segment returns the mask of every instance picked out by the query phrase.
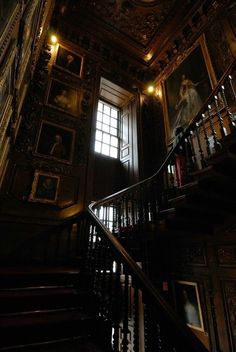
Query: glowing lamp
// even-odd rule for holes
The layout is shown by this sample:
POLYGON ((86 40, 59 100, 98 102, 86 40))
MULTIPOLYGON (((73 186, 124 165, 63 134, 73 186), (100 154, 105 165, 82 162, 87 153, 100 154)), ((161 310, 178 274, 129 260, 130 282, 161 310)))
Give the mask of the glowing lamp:
POLYGON ((53 35, 51 35, 50 39, 52 44, 56 44, 58 40, 57 36, 53 35))

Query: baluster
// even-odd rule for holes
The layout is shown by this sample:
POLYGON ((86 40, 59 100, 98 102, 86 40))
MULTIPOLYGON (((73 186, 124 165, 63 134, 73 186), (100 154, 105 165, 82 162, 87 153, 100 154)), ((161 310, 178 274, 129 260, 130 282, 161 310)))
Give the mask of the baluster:
POLYGON ((218 98, 215 94, 214 99, 215 103, 217 112, 218 121, 220 126, 221 138, 224 138, 226 135, 223 123, 223 119, 221 115, 218 101, 218 98))
POLYGON ((215 131, 214 128, 212 120, 211 111, 211 105, 208 105, 207 112, 209 120, 211 132, 213 140, 214 148, 216 152, 221 148, 221 146, 217 139, 217 136, 215 131))
POLYGON ((136 191, 132 191, 131 200, 130 198, 131 204, 131 224, 133 227, 136 223, 135 212, 136 214, 135 209, 135 205, 134 192, 136 191))
POLYGON ((200 132, 199 134, 200 129, 198 121, 196 124, 196 135, 199 149, 200 159, 201 165, 203 169, 206 165, 205 159, 204 158, 204 154, 202 148, 200 137, 200 132))
POLYGON ((100 258, 101 253, 100 249, 100 237, 96 229, 95 237, 94 256, 94 289, 97 295, 101 294, 100 293, 99 291, 100 287, 101 267, 101 263, 100 258))
POLYGON ((141 186, 139 186, 139 190, 138 207, 138 219, 140 230, 141 231, 143 230, 144 226, 144 218, 143 207, 144 209, 143 205, 142 190, 141 186))
POLYGON ((145 352, 149 352, 160 351, 159 346, 159 337, 157 334, 155 327, 155 323, 152 316, 152 312, 151 312, 149 307, 146 303, 145 305, 144 316, 144 330, 145 348, 145 352))
MULTIPOLYGON (((169 174, 168 186, 170 186, 167 189, 167 193, 169 193, 169 189, 174 189, 175 187, 175 180, 174 173, 173 168, 174 170, 174 166, 171 161, 170 163, 167 167, 167 175, 169 174)), ((178 182, 177 183, 178 185, 178 182)))
POLYGON ((191 181, 191 173, 193 170, 193 166, 192 153, 191 144, 188 139, 187 137, 184 138, 185 146, 186 164, 186 180, 187 182, 191 181))
POLYGON ((85 267, 89 271, 90 277, 93 277, 95 270, 95 265, 96 267, 95 260, 95 255, 96 237, 96 229, 94 224, 93 226, 90 222, 89 226, 90 230, 88 248, 87 255, 85 256, 86 260, 85 267))
POLYGON ((122 225, 122 220, 121 222, 122 214, 122 208, 121 204, 122 200, 120 197, 117 202, 117 218, 118 222, 117 223, 118 227, 118 231, 119 231, 122 225))
POLYGON ((117 219, 117 211, 116 206, 113 202, 112 211, 112 233, 115 234, 115 230, 117 227, 118 222, 117 219))
POLYGON ((230 86, 234 99, 235 101, 236 99, 236 95, 232 81, 232 76, 230 75, 227 77, 229 78, 229 82, 230 86))
POLYGON ((72 237, 72 233, 73 229, 72 228, 73 224, 67 228, 67 232, 66 247, 66 259, 68 263, 69 260, 71 255, 71 251, 72 237))
POLYGON ((190 129, 189 136, 189 140, 192 153, 192 159, 194 163, 195 168, 197 168, 197 160, 196 156, 195 149, 193 142, 193 136, 194 132, 191 130, 190 129))
POLYGON ((129 225, 129 204, 128 197, 129 196, 125 197, 125 222, 127 228, 129 225))
POLYGON ((113 308, 114 306, 113 312, 114 310, 113 317, 113 334, 112 339, 113 351, 115 352, 119 352, 119 340, 120 324, 119 326, 120 320, 120 314, 121 304, 122 302, 120 301, 121 297, 120 284, 120 279, 121 265, 120 263, 116 263, 115 272, 115 290, 113 296, 113 308), (117 296, 118 298, 118 303, 117 300, 117 296))
POLYGON ((128 318, 129 300, 129 277, 127 273, 124 273, 124 283, 123 302, 123 317, 122 340, 122 352, 128 352, 128 347, 129 343, 128 336, 129 332, 128 325, 128 318))
POLYGON ((143 186, 142 188, 142 192, 144 203, 144 217, 145 225, 145 229, 147 229, 147 226, 149 222, 149 207, 148 196, 147 187, 143 186))
POLYGON ((134 329, 133 338, 133 352, 139 352, 139 316, 140 318, 139 311, 140 307, 139 302, 139 292, 138 288, 134 283, 134 308, 133 313, 134 311, 133 318, 134 329))
POLYGON ((211 154, 209 139, 207 133, 205 123, 205 114, 202 114, 202 124, 204 136, 206 147, 207 156, 210 156, 211 154))
POLYGON ((122 227, 125 227, 125 201, 124 197, 120 198, 122 199, 121 214, 122 222, 122 227))
POLYGON ((156 193, 157 184, 156 179, 150 184, 152 185, 151 190, 151 198, 150 196, 151 202, 151 210, 150 208, 151 214, 151 221, 155 224, 157 221, 157 204, 156 193))
POLYGON ((106 302, 106 294, 107 274, 107 268, 109 267, 108 264, 108 258, 107 258, 109 250, 108 246, 106 243, 106 241, 101 239, 100 245, 100 249, 101 267, 101 274, 100 285, 100 289, 102 304, 102 311, 104 318, 107 318, 106 311, 107 313, 108 302, 106 302))
POLYGON ((230 112, 228 104, 225 93, 225 88, 223 84, 221 87, 221 90, 223 98, 225 109, 226 109, 228 122, 229 128, 231 132, 231 133, 235 130, 235 126, 236 127, 234 122, 233 122, 231 110, 230 112))

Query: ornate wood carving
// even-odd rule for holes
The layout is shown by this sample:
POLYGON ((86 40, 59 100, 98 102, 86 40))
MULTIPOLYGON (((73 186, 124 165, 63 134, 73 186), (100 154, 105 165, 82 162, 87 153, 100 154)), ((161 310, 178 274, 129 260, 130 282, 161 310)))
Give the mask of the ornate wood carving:
POLYGON ((236 246, 228 245, 229 246, 226 245, 219 247, 217 249, 217 260, 219 265, 222 266, 236 266, 236 246))
POLYGON ((205 266, 207 265, 206 256, 206 251, 204 247, 198 246, 185 246, 187 247, 178 248, 178 254, 176 254, 178 258, 179 263, 184 267, 187 265, 188 266, 205 266))
POLYGON ((8 22, 6 29, 3 33, 5 34, 1 37, 0 38, 0 60, 2 59, 2 55, 3 55, 11 40, 14 29, 16 25, 20 18, 22 10, 22 4, 17 4, 16 8, 15 8, 13 13, 12 16, 8 22))
POLYGON ((48 63, 51 56, 50 51, 50 47, 45 43, 40 58, 38 62, 34 77, 30 86, 28 95, 27 100, 23 109, 23 119, 22 123, 16 143, 15 148, 17 152, 27 153, 31 152, 33 147, 36 129, 41 115, 42 103, 46 87, 48 72, 48 63))
POLYGON ((236 281, 224 281, 222 285, 223 285, 224 296, 225 302, 228 318, 228 322, 230 326, 230 329, 233 341, 234 348, 235 350, 236 344, 236 281))
POLYGON ((229 44, 225 35, 225 31, 224 30, 222 21, 217 21, 209 27, 209 32, 208 30, 206 38, 207 36, 208 47, 211 55, 211 59, 213 62, 217 76, 218 76, 219 79, 234 59, 230 49, 229 44))
POLYGON ((138 45, 146 46, 153 37, 160 29, 164 25, 166 25, 167 15, 174 4, 173 0, 154 2, 149 3, 149 7, 143 6, 146 2, 129 1, 121 1, 105 2, 102 0, 98 0, 90 2, 86 1, 85 9, 95 14, 95 18, 99 17, 99 21, 102 21, 102 26, 112 27, 112 29, 120 32, 136 41, 138 45))
MULTIPOLYGON (((96 38, 86 30, 86 22, 84 18, 90 20, 95 18, 87 15, 80 19, 84 22, 83 27, 78 28, 78 22, 75 27, 72 20, 69 25, 64 17, 55 16, 54 21, 54 25, 60 33, 68 39, 86 50, 90 54, 96 56, 96 59, 103 62, 103 66, 107 67, 112 66, 113 71, 117 71, 114 66, 121 72, 137 83, 142 83, 155 78, 161 78, 170 66, 182 52, 192 45, 198 37, 216 17, 222 10, 222 4, 218 0, 204 1, 199 7, 195 6, 195 9, 181 30, 181 23, 178 22, 179 30, 168 35, 164 30, 156 33, 159 23, 154 24, 152 30, 157 34, 156 39, 152 41, 152 53, 150 57, 141 51, 133 53, 131 48, 124 48, 122 41, 114 48, 110 41, 105 41, 103 36, 96 35, 96 38), (161 33, 163 39, 158 39, 161 33)), ((91 12, 98 13, 98 16, 105 16, 104 9, 113 8, 112 24, 110 30, 116 39, 113 26, 118 26, 119 22, 123 23, 121 19, 116 21, 114 14, 114 2, 105 5, 101 0, 88 3, 81 5, 89 8, 91 12)), ((144 43, 151 35, 149 29, 156 20, 156 18, 151 16, 148 20, 148 28, 142 28, 143 24, 139 24, 133 33, 130 21, 127 21, 129 29, 135 37, 136 29, 139 28, 137 36, 143 36, 143 39, 138 40, 144 43)), ((126 2, 120 10, 120 17, 125 6, 137 8, 131 0, 126 2)), ((150 11, 147 6, 141 13, 141 14, 150 11)), ((126 35, 124 42, 129 41, 129 35, 126 35)), ((170 11, 166 10, 169 15, 165 14, 165 20, 170 15, 170 11)), ((171 7, 170 2, 166 5, 171 7)), ((231 1, 227 0, 227 3, 231 1)))

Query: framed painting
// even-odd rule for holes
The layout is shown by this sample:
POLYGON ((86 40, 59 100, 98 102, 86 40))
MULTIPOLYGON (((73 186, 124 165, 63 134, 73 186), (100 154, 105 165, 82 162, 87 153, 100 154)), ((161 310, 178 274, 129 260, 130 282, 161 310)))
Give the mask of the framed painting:
POLYGON ((32 189, 29 197, 29 201, 34 202, 38 202, 51 204, 55 204, 57 203, 58 193, 60 181, 60 177, 56 175, 50 174, 52 173, 47 173, 37 170, 36 169, 34 176, 33 184, 32 185, 32 189))
POLYGON ((49 88, 47 98, 47 104, 62 111, 75 116, 78 116, 78 105, 79 107, 78 98, 79 95, 77 90, 57 80, 53 79, 52 79, 49 85, 49 88))
POLYGON ((57 55, 56 56, 55 63, 59 68, 79 77, 81 77, 82 73, 83 63, 83 57, 61 45, 58 45, 57 55))
POLYGON ((75 131, 71 129, 43 120, 42 119, 37 140, 35 150, 35 154, 67 163, 72 163, 73 153, 75 138, 75 131))
POLYGON ((174 293, 175 305, 177 312, 179 316, 189 327, 200 331, 204 331, 204 327, 203 323, 202 312, 199 295, 198 287, 196 282, 182 281, 174 281, 173 286, 174 284, 174 293))
POLYGON ((205 42, 204 37, 201 37, 195 44, 191 52, 186 53, 176 65, 170 75, 165 80, 163 83, 164 99, 164 110, 166 130, 167 143, 172 141, 178 128, 180 127, 184 128, 188 126, 199 111, 207 98, 209 96, 216 81, 205 42))

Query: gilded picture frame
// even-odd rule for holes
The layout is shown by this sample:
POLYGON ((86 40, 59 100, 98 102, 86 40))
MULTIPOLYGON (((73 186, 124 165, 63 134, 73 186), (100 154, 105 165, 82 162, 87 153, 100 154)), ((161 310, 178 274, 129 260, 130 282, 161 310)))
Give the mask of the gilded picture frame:
POLYGON ((48 89, 48 93, 46 99, 46 104, 54 108, 64 112, 71 115, 76 116, 78 117, 79 113, 79 93, 78 89, 76 89, 56 79, 51 79, 49 83, 48 89))
POLYGON ((162 88, 164 101, 163 101, 166 136, 166 141, 168 145, 173 141, 177 127, 181 127, 184 128, 188 126, 196 115, 211 92, 216 83, 216 79, 210 59, 204 36, 201 36, 190 49, 185 52, 182 56, 178 58, 172 69, 162 82, 162 88))
POLYGON ((31 192, 28 200, 31 202, 38 202, 48 204, 57 204, 59 188, 60 184, 60 176, 49 173, 44 172, 39 170, 35 170, 34 178, 33 180, 31 192))
POLYGON ((68 73, 73 75, 77 77, 82 77, 83 63, 83 56, 79 54, 67 47, 61 44, 58 44, 57 50, 54 63, 58 68, 67 72, 68 73))
POLYGON ((183 321, 183 322, 191 328, 200 331, 204 332, 204 326, 200 299, 198 285, 196 282, 185 281, 179 280, 175 280, 173 283, 174 295, 175 307, 177 312, 179 316, 183 321))
POLYGON ((56 160, 60 162, 67 163, 71 164, 73 159, 73 154, 75 139, 75 130, 53 123, 46 120, 41 120, 38 136, 36 142, 34 153, 37 155, 56 160))

